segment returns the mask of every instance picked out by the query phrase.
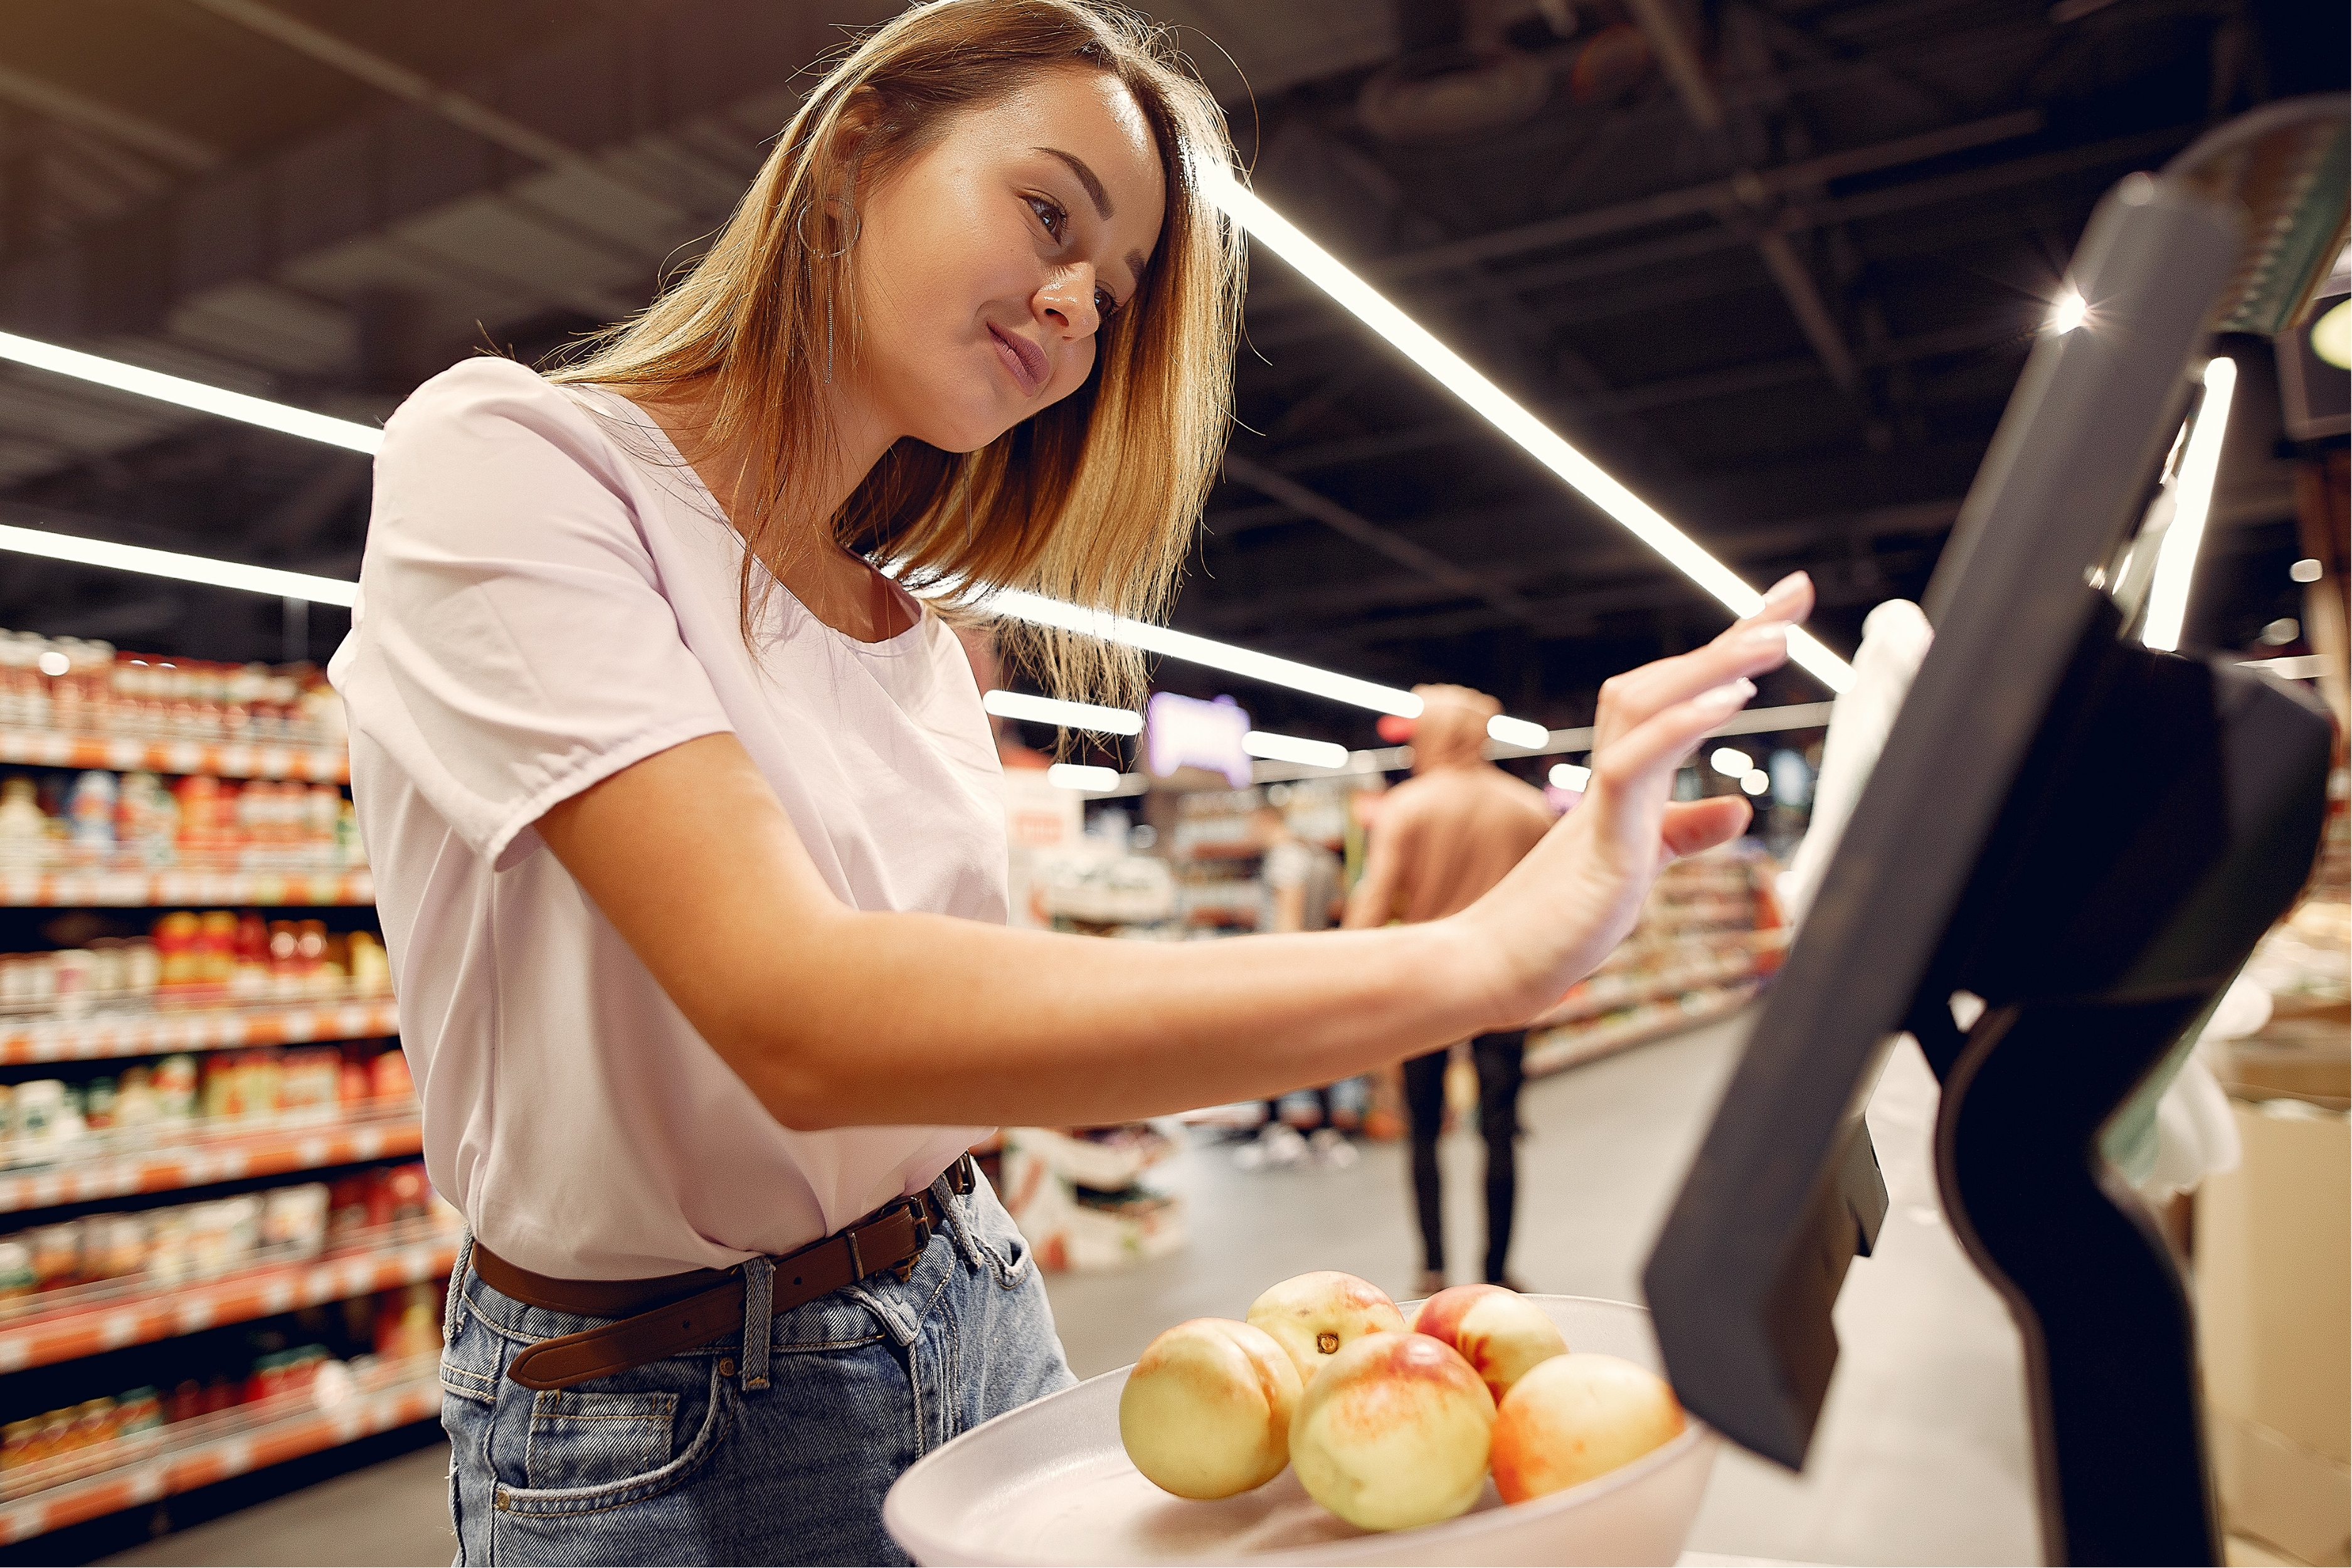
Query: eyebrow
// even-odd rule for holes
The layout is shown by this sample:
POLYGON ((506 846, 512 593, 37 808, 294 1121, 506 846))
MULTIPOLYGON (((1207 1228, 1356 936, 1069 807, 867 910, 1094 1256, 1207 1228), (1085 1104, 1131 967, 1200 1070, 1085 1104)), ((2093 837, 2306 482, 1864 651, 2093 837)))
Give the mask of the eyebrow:
POLYGON ((1055 157, 1066 164, 1079 181, 1101 219, 1108 221, 1116 215, 1103 183, 1084 161, 1072 153, 1050 147, 1039 147, 1034 150, 1055 157))

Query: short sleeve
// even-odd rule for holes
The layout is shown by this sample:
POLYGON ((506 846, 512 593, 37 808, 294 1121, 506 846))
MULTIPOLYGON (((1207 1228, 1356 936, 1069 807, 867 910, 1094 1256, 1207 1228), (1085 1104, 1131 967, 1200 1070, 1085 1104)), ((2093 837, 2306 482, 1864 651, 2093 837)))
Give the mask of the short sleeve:
POLYGON ((429 380, 390 419, 376 463, 373 512, 352 631, 331 672, 356 729, 381 750, 472 850, 503 869, 539 847, 530 826, 551 806, 641 759, 697 736, 732 729, 705 669, 686 644, 632 501, 626 460, 594 417, 560 389, 517 363, 484 357, 429 380))

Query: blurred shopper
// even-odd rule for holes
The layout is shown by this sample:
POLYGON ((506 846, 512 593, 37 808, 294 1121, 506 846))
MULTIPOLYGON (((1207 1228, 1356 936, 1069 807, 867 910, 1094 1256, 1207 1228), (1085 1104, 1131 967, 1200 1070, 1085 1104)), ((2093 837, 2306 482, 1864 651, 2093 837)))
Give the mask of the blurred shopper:
MULTIPOLYGON (((1339 856, 1297 836, 1282 809, 1266 804, 1252 813, 1253 832, 1261 855, 1259 931, 1276 934, 1330 929, 1342 901, 1344 869, 1339 856)), ((1339 1124, 1344 1096, 1336 1096, 1332 1085, 1297 1090, 1265 1102, 1265 1118, 1256 1144, 1240 1152, 1237 1161, 1245 1169, 1297 1164, 1311 1157, 1345 1167, 1356 1158, 1339 1124)))
MULTIPOLYGON (((351 714, 352 776, 423 1110, 427 1167, 470 1227, 451 1279, 442 1369, 463 1562, 903 1562, 880 1507, 902 1470, 961 1431, 1072 1382, 1029 1249, 964 1152, 994 1123, 1105 1124, 1327 1082, 1528 1018, 1600 962, 1630 927, 1664 854, 1723 842, 1747 823, 1738 802, 1669 803, 1675 763, 1780 663, 1811 593, 1796 582, 1765 602, 1764 622, 1621 679, 1601 706, 1592 793, 1511 879, 1456 916, 1402 929, 1162 945, 1008 930, 1000 766, 969 663, 946 624, 905 585, 977 596, 1008 586, 1134 617, 1166 609, 1226 439, 1242 240, 1189 173, 1235 162, 1221 112, 1159 32, 1080 0, 945 0, 900 11, 814 83, 733 215, 688 273, 551 377, 485 356, 427 381, 386 425, 352 631, 331 667, 351 714)), ((1139 653, 1034 627, 1019 654, 1057 693, 1127 702, 1141 684, 1139 653)))
MULTIPOLYGON (((1348 905, 1345 924, 1356 929, 1440 920, 1467 908, 1503 879, 1551 828, 1555 817, 1540 791, 1490 764, 1484 757, 1487 721, 1502 710, 1496 699, 1458 686, 1425 685, 1414 689, 1425 706, 1412 728, 1413 778, 1385 795, 1371 830, 1365 868, 1348 905)), ((1525 1031, 1513 1029, 1478 1035, 1468 1043, 1478 1082, 1478 1110, 1486 1152, 1485 1196, 1487 1229, 1483 1279, 1505 1284, 1516 1197, 1516 1142, 1525 1031)), ((1444 1119, 1449 1047, 1407 1059, 1402 1068, 1412 1146, 1412 1179, 1425 1260, 1418 1289, 1428 1295, 1446 1287, 1438 1142, 1444 1119)))

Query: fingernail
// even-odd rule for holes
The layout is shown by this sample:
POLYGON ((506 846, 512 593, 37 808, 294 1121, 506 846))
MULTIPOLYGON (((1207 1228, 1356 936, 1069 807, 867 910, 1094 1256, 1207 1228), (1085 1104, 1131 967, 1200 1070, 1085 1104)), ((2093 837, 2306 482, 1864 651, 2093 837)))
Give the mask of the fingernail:
POLYGON ((1790 627, 1789 623, 1774 621, 1762 623, 1742 631, 1739 641, 1743 647, 1762 651, 1784 648, 1790 627))
POLYGON ((1801 570, 1785 576, 1770 587, 1764 595, 1768 599, 1775 598, 1802 583, 1806 574, 1801 570))
POLYGON ((1744 678, 1711 689, 1702 697, 1701 701, 1727 712, 1736 710, 1753 697, 1757 689, 1753 682, 1744 678))

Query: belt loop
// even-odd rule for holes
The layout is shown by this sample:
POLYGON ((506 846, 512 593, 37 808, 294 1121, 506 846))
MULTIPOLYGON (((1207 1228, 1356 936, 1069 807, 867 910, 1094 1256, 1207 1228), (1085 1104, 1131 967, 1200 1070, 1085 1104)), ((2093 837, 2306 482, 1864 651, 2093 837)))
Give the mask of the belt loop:
POLYGON ((445 1346, 453 1343, 457 1334, 464 1282, 470 1267, 474 1243, 473 1234, 468 1226, 462 1235, 450 1274, 445 1300, 442 1333, 445 1346))
POLYGON ((767 1255, 757 1255, 744 1262, 745 1310, 740 1359, 742 1389, 747 1392, 769 1388, 769 1368, 772 1310, 772 1286, 775 1260, 767 1255))

